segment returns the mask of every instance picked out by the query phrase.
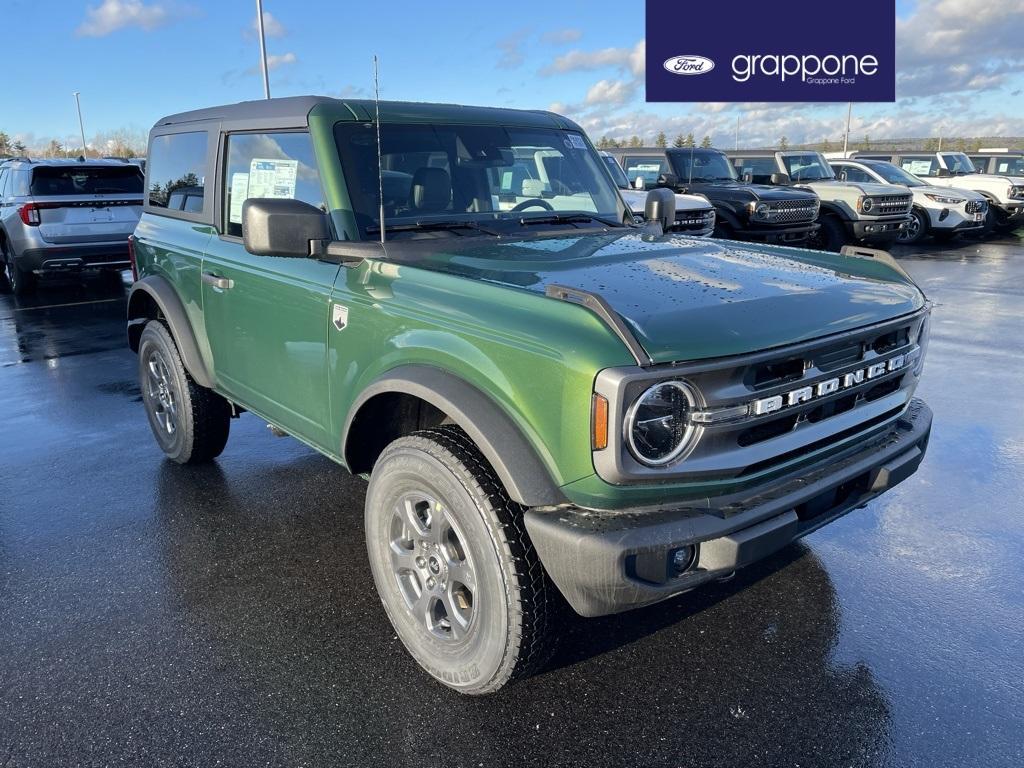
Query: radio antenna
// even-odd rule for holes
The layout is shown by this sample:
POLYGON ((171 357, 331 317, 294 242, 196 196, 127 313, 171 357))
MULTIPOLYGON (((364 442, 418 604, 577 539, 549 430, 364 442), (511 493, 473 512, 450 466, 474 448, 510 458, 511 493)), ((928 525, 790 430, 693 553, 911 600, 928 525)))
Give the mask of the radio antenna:
POLYGON ((695 142, 691 141, 690 146, 690 153, 689 174, 687 187, 689 192, 689 189, 692 185, 693 168, 694 156, 694 143, 695 142))
POLYGON ((376 129, 378 170, 379 192, 380 241, 383 245, 386 239, 385 232, 385 218, 383 190, 383 176, 381 142, 381 135, 379 101, 379 67, 376 53, 373 58, 374 70, 375 119, 376 129))

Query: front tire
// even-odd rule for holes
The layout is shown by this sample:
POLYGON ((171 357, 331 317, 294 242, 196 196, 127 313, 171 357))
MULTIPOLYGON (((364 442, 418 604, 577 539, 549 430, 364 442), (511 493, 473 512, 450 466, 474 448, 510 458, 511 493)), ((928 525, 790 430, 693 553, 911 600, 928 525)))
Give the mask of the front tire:
POLYGON ((819 219, 819 229, 809 237, 807 244, 809 248, 835 252, 839 252, 846 241, 845 229, 841 221, 832 214, 819 219))
POLYGON ((914 208, 911 212, 911 219, 908 223, 906 228, 899 231, 897 238, 898 242, 905 245, 911 245, 916 244, 923 240, 928 233, 929 223, 928 216, 921 210, 914 208))
POLYGON ((172 337, 165 325, 157 320, 150 320, 139 338, 139 374, 142 397, 151 428, 158 444, 169 459, 180 464, 193 464, 211 460, 222 452, 228 440, 231 412, 229 403, 216 393, 197 384, 185 368, 172 337))
POLYGON ((552 647, 548 625, 554 595, 523 524, 523 508, 510 499, 496 475, 467 435, 456 426, 441 426, 392 441, 374 465, 366 498, 365 527, 370 565, 381 602, 400 639, 417 662, 438 681, 458 692, 475 695, 493 693, 515 678, 529 675, 545 664, 552 647))

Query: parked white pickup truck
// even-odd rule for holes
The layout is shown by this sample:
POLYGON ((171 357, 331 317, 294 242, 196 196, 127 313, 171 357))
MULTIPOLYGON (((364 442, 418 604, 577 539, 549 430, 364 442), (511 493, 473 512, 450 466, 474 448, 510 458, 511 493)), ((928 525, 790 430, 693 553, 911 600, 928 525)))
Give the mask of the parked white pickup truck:
MULTIPOLYGON (((675 193, 675 224, 672 231, 693 236, 708 236, 713 232, 715 225, 715 209, 704 195, 675 193)), ((599 152, 606 163, 613 179, 620 190, 620 194, 635 216, 643 219, 647 195, 644 182, 640 181, 640 186, 634 187, 630 185, 625 173, 613 156, 606 152, 599 152)), ((644 180, 644 176, 638 176, 638 180, 644 180)))
POLYGON ((985 224, 987 230, 1011 231, 1024 225, 1024 176, 980 173, 967 155, 961 152, 921 152, 889 153, 869 151, 850 152, 852 158, 885 160, 893 163, 936 186, 945 187, 966 188, 981 194, 989 200, 989 207, 985 224))
POLYGON ((986 198, 981 194, 965 189, 932 186, 890 162, 857 157, 852 159, 829 159, 829 163, 842 181, 901 185, 909 188, 913 196, 912 218, 905 230, 901 231, 898 238, 901 243, 912 244, 919 242, 929 235, 940 241, 948 241, 965 232, 978 232, 984 229, 988 206, 986 198))

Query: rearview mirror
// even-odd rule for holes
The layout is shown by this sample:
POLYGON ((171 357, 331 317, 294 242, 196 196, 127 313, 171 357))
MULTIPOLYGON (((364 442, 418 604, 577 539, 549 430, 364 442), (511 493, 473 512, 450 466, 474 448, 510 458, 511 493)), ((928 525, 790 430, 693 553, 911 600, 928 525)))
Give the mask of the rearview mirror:
POLYGON ((249 198, 242 205, 242 229, 243 241, 246 251, 255 255, 265 256, 305 258, 311 256, 311 241, 328 240, 332 238, 326 214, 319 209, 305 202, 287 198, 249 198))
POLYGON ((675 196, 672 190, 661 188, 651 190, 647 195, 645 203, 645 218, 649 223, 659 225, 663 234, 668 231, 675 223, 675 196))
POLYGON ((839 174, 838 175, 838 180, 845 182, 847 181, 847 171, 845 170, 840 170, 839 174))
POLYGON ((773 185, 788 185, 791 183, 791 179, 789 175, 785 173, 773 173, 770 177, 770 183, 773 185))
POLYGON ((751 171, 747 171, 742 174, 741 178, 744 183, 748 184, 752 183, 753 179, 753 175, 751 171))
POLYGON ((674 188, 678 186, 679 182, 678 177, 671 173, 663 173, 658 176, 656 183, 658 187, 674 188))

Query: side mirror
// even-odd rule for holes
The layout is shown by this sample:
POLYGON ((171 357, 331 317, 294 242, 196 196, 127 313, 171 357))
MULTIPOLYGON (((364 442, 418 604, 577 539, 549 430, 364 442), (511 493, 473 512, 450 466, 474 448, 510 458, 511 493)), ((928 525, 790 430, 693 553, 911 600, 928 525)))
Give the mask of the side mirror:
POLYGON ((646 181, 644 176, 638 175, 635 179, 633 185, 634 189, 642 191, 646 189, 646 181))
POLYGON ((939 168, 936 175, 939 177, 949 177, 952 175, 948 168, 939 168))
POLYGON ((773 185, 788 185, 791 183, 791 179, 789 175, 785 173, 773 173, 770 177, 770 183, 773 185))
POLYGON ((747 171, 742 174, 741 179, 744 183, 748 184, 752 183, 753 179, 753 175, 751 171, 747 171))
POLYGON ((846 182, 847 180, 847 171, 844 169, 839 171, 838 177, 837 177, 839 181, 846 182))
POLYGON ((645 203, 645 218, 649 223, 660 226, 662 234, 675 225, 675 194, 669 189, 661 188, 648 191, 645 203))
POLYGON ((657 187, 674 188, 680 184, 677 176, 671 173, 663 173, 658 176, 656 183, 657 187))
POLYGON ((328 240, 332 237, 327 217, 321 210, 305 202, 286 198, 249 198, 242 205, 242 230, 244 246, 249 253, 262 256, 307 258, 311 255, 311 241, 328 240))

